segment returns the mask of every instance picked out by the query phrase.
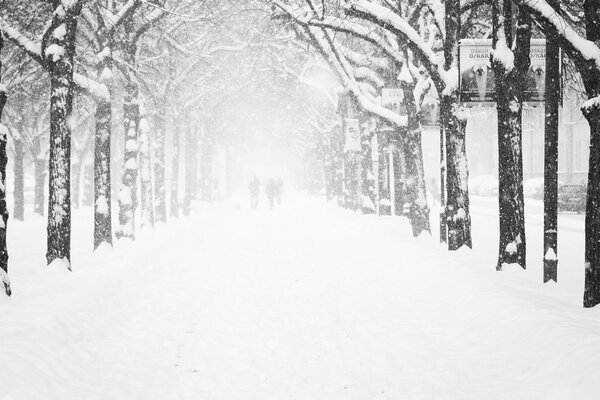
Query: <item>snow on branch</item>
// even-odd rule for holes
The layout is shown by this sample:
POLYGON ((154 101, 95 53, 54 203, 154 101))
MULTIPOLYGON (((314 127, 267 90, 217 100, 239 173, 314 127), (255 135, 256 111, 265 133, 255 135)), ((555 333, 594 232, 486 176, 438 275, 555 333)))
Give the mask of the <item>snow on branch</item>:
POLYGON ((335 70, 340 77, 344 85, 352 94, 356 99, 362 108, 366 111, 379 116, 398 126, 403 127, 407 125, 407 117, 398 114, 378 104, 372 99, 368 98, 361 90, 354 77, 346 72, 353 70, 343 56, 337 57, 334 55, 335 49, 329 47, 329 44, 325 38, 325 34, 322 30, 318 31, 314 28, 307 27, 319 48, 330 64, 335 70))
MULTIPOLYGON (((41 44, 28 38, 17 30, 9 25, 3 18, 0 18, 0 31, 12 42, 18 47, 27 53, 28 55, 45 69, 48 70, 48 65, 41 53, 41 44)), ((109 92, 106 86, 80 74, 74 72, 74 82, 82 89, 94 97, 109 100, 109 92)), ((53 51, 47 52, 47 55, 54 55, 53 51)))
POLYGON ((516 0, 517 4, 525 7, 531 11, 544 25, 548 25, 555 30, 562 39, 576 52, 584 59, 593 62, 598 70, 600 70, 600 48, 590 41, 580 36, 561 15, 560 13, 551 6, 544 0, 516 0))
POLYGON ((442 79, 447 85, 448 81, 448 76, 443 69, 442 61, 424 41, 419 34, 403 18, 387 8, 370 2, 366 0, 351 0, 345 5, 346 9, 368 19, 372 20, 381 26, 403 37, 430 71, 433 80, 442 79))
POLYGON ((41 64, 43 64, 43 58, 41 52, 41 44, 30 39, 11 26, 9 24, 6 20, 0 17, 0 31, 12 42, 18 47, 25 51, 27 54, 41 64))

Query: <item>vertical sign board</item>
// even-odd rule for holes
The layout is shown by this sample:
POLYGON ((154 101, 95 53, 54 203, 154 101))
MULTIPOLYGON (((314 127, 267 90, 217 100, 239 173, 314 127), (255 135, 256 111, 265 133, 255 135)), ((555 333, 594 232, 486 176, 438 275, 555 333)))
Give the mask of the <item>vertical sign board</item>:
POLYGON ((383 88, 381 96, 381 105, 386 108, 391 110, 398 114, 406 114, 405 110, 402 110, 402 103, 404 99, 404 94, 402 89, 398 88, 383 88))
MULTIPOLYGON (((492 50, 492 39, 462 39, 460 43, 459 51, 460 67, 460 98, 462 103, 491 103, 496 101, 494 73, 491 67, 490 57, 492 50)), ((545 39, 532 39, 530 53, 531 64, 526 79, 525 85, 524 102, 543 102, 545 89, 545 39)))
POLYGON ((355 151, 362 151, 359 122, 358 119, 352 118, 345 118, 344 121, 345 135, 344 152, 355 151))

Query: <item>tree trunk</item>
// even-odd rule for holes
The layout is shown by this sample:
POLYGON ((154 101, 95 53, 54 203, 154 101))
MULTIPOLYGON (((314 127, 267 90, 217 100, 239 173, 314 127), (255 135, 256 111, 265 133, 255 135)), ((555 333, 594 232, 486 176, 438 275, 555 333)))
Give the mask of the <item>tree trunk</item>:
POLYGON ((440 243, 447 243, 447 226, 445 214, 446 204, 446 178, 445 141, 445 133, 444 124, 440 122, 440 208, 439 223, 440 243))
MULTIPOLYGON (((369 128, 362 130, 361 137, 362 152, 361 159, 361 173, 362 191, 361 189, 362 200, 361 204, 363 213, 368 214, 372 214, 376 212, 376 208, 375 177, 373 173, 372 153, 371 142, 371 137, 373 133, 369 128)), ((370 120, 367 124, 370 125, 370 120)))
POLYGON ((46 171, 46 166, 47 162, 42 153, 39 136, 35 136, 33 144, 34 148, 34 173, 35 177, 34 192, 34 213, 43 216, 44 214, 44 190, 46 171))
POLYGON ((135 239, 135 227, 134 218, 137 205, 137 183, 138 167, 137 163, 138 143, 139 105, 138 93, 137 88, 132 85, 128 85, 123 105, 124 113, 125 146, 124 155, 124 162, 121 175, 121 186, 119 192, 119 228, 116 233, 116 239, 124 238, 135 239))
POLYGON ((410 201, 406 183, 408 179, 407 172, 405 129, 396 128, 395 133, 394 144, 392 153, 393 159, 393 171, 390 177, 391 182, 394 186, 393 195, 394 207, 395 215, 401 216, 405 216, 405 210, 408 215, 408 207, 410 201))
POLYGON ((185 187, 184 194, 183 213, 186 217, 190 214, 191 208, 191 202, 196 191, 195 187, 197 183, 197 136, 190 126, 186 127, 185 140, 185 187))
POLYGON ((13 218, 20 221, 24 221, 24 149, 24 145, 21 139, 16 138, 13 140, 14 148, 14 154, 15 158, 14 161, 14 190, 13 194, 14 198, 14 207, 13 218))
POLYGON ((557 231, 558 227, 557 222, 558 158, 559 110, 561 92, 560 81, 560 51, 556 35, 546 35, 546 63, 545 86, 545 149, 544 160, 545 164, 544 171, 544 251, 543 255, 544 265, 544 283, 552 280, 557 282, 557 266, 558 262, 557 231))
POLYGON ((426 231, 431 233, 429 218, 429 209, 427 201, 426 185, 424 173, 423 158, 421 135, 422 133, 417 113, 417 109, 414 96, 414 84, 403 83, 404 96, 408 119, 408 124, 404 134, 404 149, 406 157, 406 191, 409 204, 408 216, 412 227, 414 237, 418 237, 422 232, 426 231))
POLYGON ((585 243, 585 273, 584 296, 584 307, 592 307, 600 303, 600 241, 598 237, 600 234, 600 106, 596 105, 593 107, 588 107, 583 109, 590 126, 590 150, 586 208, 585 227, 586 234, 585 243))
POLYGON ((498 168, 499 188, 499 254, 496 268, 501 271, 503 264, 518 263, 522 268, 526 268, 526 252, 522 157, 522 111, 524 78, 529 66, 529 42, 531 33, 529 16, 523 12, 518 12, 517 43, 514 56, 514 66, 507 65, 506 57, 493 57, 498 52, 508 52, 507 44, 512 43, 512 6, 510 0, 495 0, 494 5, 494 31, 492 65, 494 70, 497 99, 499 164, 498 168))
MULTIPOLYGON (((78 3, 64 12, 55 12, 51 28, 57 29, 66 28, 66 34, 62 35, 53 34, 49 40, 50 46, 43 46, 43 54, 47 54, 48 60, 51 85, 50 106, 50 141, 49 174, 48 227, 48 247, 46 256, 48 265, 59 260, 70 270, 71 222, 71 189, 70 185, 71 159, 71 132, 68 121, 71 114, 74 88, 73 75, 77 21, 80 10, 82 4, 78 3), (51 47, 55 51, 50 54, 47 53, 51 47)), ((63 7, 62 3, 58 8, 63 7)))
POLYGON ((152 186, 151 144, 149 122, 145 116, 143 116, 140 121, 139 131, 140 133, 140 155, 139 153, 140 169, 141 199, 141 226, 147 226, 154 227, 154 202, 152 186))
POLYGON ((165 158, 165 110, 161 107, 159 114, 155 120, 155 160, 154 167, 155 189, 155 195, 156 207, 155 214, 156 222, 166 222, 166 200, 165 177, 165 167, 166 163, 165 158))
POLYGON ((181 125, 177 124, 173 133, 173 150, 171 163, 172 167, 171 169, 170 196, 170 217, 179 217, 179 177, 180 155, 180 126, 181 125))
POLYGON ((96 117, 96 129, 94 159, 94 250, 98 248, 102 243, 106 243, 112 246, 111 197, 110 143, 112 114, 111 104, 109 102, 101 101, 97 105, 95 119, 96 117))
POLYGON ((458 103, 456 98, 452 96, 442 96, 441 117, 445 132, 446 152, 446 191, 447 195, 445 213, 447 232, 448 250, 456 250, 465 245, 472 249, 471 226, 468 189, 468 166, 465 141, 466 119, 462 118, 461 113, 458 109, 458 103))
MULTIPOLYGON (((8 273, 7 229, 8 215, 6 200, 6 166, 8 159, 6 150, 8 131, 7 127, 0 121, 0 213, 2 219, 0 226, 0 275, 4 288, 5 293, 9 296, 11 295, 11 290, 8 273)), ((6 87, 1 82, 2 63, 0 59, 0 120, 1 120, 3 110, 7 100, 7 94, 6 87)), ((0 34, 0 53, 4 46, 3 35, 0 34)))
POLYGON ((200 146, 200 152, 201 158, 199 162, 199 177, 200 199, 204 201, 208 201, 212 200, 212 161, 212 144, 211 137, 207 132, 202 138, 200 146))
MULTIPOLYGON (((583 305, 587 308, 592 307, 600 303, 600 105, 597 100, 600 95, 600 72, 594 65, 580 70, 586 89, 587 94, 592 103, 582 107, 582 111, 590 126, 590 149, 585 222, 585 277, 583 305)), ((584 3, 584 13, 586 20, 586 32, 588 40, 600 45, 600 2, 587 0, 584 3)))

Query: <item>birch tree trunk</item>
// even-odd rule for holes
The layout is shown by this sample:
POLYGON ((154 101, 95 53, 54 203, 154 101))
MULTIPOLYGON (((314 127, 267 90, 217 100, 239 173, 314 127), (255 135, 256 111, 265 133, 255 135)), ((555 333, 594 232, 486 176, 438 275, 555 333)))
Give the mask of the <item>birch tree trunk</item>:
POLYGON ((13 166, 14 180, 13 199, 14 197, 14 207, 13 218, 20 221, 24 221, 24 156, 25 152, 24 148, 24 144, 22 140, 17 138, 13 138, 14 152, 14 157, 15 157, 13 166))
POLYGON ((46 37, 42 50, 48 64, 51 84, 50 105, 50 141, 49 174, 48 227, 48 247, 46 257, 49 265, 56 261, 60 261, 70 270, 71 222, 71 190, 70 186, 71 156, 71 132, 68 121, 71 114, 74 88, 73 70, 75 51, 77 22, 81 7, 81 2, 76 2, 67 6, 61 3, 54 12, 51 26, 47 31, 52 33, 46 37))
POLYGON ((499 252, 496 269, 501 271, 503 264, 518 263, 522 268, 526 268, 526 247, 523 188, 522 143, 522 112, 524 80, 530 64, 529 55, 531 31, 531 20, 526 12, 518 12, 516 47, 514 54, 514 65, 511 65, 511 51, 507 45, 513 42, 512 27, 513 13, 511 0, 494 0, 494 30, 492 62, 496 82, 498 125, 498 140, 499 164, 498 168, 499 188, 499 252))
POLYGON ((166 222, 166 199, 165 176, 165 167, 166 163, 165 158, 165 111, 163 107, 159 108, 159 113, 155 119, 155 160, 154 164, 155 200, 156 204, 155 216, 156 222, 166 222))
POLYGON ((561 92, 560 73, 560 51, 556 35, 552 34, 546 36, 546 63, 545 86, 545 117, 544 192, 544 244, 543 248, 544 272, 544 283, 552 280, 557 282, 558 249, 557 244, 557 220, 558 160, 559 108, 561 92))
MULTIPOLYGON (((7 127, 1 122, 2 113, 7 100, 7 90, 2 81, 2 62, 0 58, 0 213, 1 217, 0 230, 0 277, 3 284, 6 295, 10 296, 12 292, 8 275, 8 262, 7 239, 7 224, 9 216, 6 201, 6 174, 7 154, 6 150, 8 131, 7 127)), ((3 34, 0 34, 0 54, 4 46, 3 34)))

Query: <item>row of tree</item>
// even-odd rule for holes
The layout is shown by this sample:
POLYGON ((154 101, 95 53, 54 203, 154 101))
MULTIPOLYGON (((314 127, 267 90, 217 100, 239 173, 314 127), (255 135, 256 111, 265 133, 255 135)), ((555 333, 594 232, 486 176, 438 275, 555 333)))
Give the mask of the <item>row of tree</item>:
POLYGON ((587 198, 584 307, 592 307, 600 302, 600 148, 599 136, 600 130, 600 5, 597 1, 507 0, 480 1, 476 0, 352 0, 328 2, 272 0, 274 15, 296 33, 298 40, 311 45, 335 72, 343 87, 339 110, 341 121, 357 118, 361 121, 362 152, 344 153, 339 130, 326 141, 329 148, 324 153, 328 186, 343 198, 342 203, 355 208, 365 208, 365 197, 372 201, 379 189, 386 199, 393 190, 399 199, 394 211, 408 213, 415 236, 429 229, 421 144, 421 123, 428 96, 439 98, 440 116, 441 197, 443 208, 440 218, 441 240, 447 242, 449 250, 472 246, 468 186, 468 166, 465 148, 466 113, 459 99, 459 69, 458 48, 461 39, 492 37, 491 65, 495 75, 496 107, 498 115, 499 241, 497 269, 501 270, 504 264, 515 263, 526 268, 526 246, 522 159, 522 122, 525 82, 530 65, 530 44, 533 36, 546 37, 546 88, 544 264, 544 281, 557 280, 557 169, 558 115, 561 98, 560 49, 566 54, 567 63, 577 69, 576 80, 581 82, 589 100, 582 105, 582 110, 590 125, 591 137, 587 198), (378 97, 384 88, 403 88, 404 96, 401 115, 381 107, 378 97), (372 157, 378 157, 383 174, 373 175, 371 169, 372 157), (373 136, 379 138, 379 148, 372 150, 373 136))
POLYGON ((252 83, 264 65, 281 72, 286 62, 273 60, 290 36, 279 29, 269 30, 269 12, 258 2, 208 0, 204 1, 132 0, 56 0, 23 2, 18 0, 6 0, 0 6, 0 52, 5 63, 1 64, 0 111, 2 118, 0 141, 0 213, 4 217, 0 229, 0 272, 6 293, 11 294, 8 276, 6 177, 7 152, 11 152, 14 162, 14 217, 24 218, 24 171, 29 157, 33 162, 35 181, 34 210, 41 215, 47 203, 47 264, 61 264, 70 270, 72 205, 78 205, 80 174, 87 155, 93 150, 94 249, 113 243, 113 238, 134 240, 138 227, 153 227, 156 222, 166 222, 167 218, 189 213, 193 198, 210 199, 211 144, 221 139, 219 124, 213 117, 231 95, 252 83), (115 198, 118 202, 118 226, 114 229, 112 211, 115 198), (185 188, 180 190, 180 166, 184 166, 185 188), (46 174, 48 178, 48 198, 44 200, 46 174), (167 148, 171 153, 171 161, 167 161, 167 148), (118 183, 118 191, 112 190, 113 183, 118 183))

